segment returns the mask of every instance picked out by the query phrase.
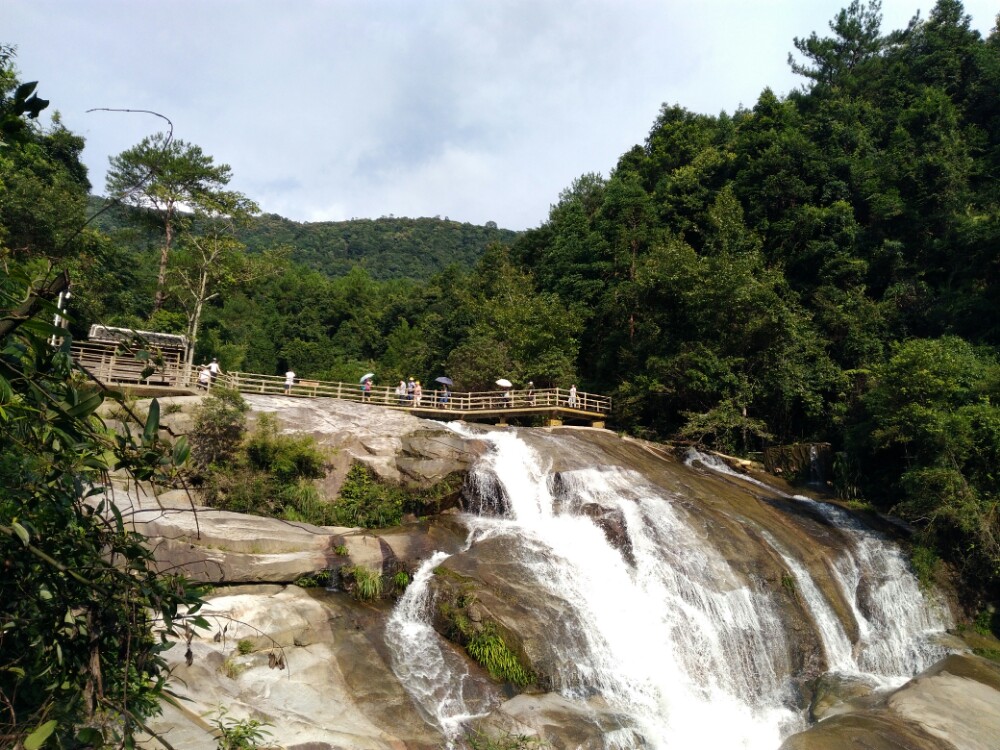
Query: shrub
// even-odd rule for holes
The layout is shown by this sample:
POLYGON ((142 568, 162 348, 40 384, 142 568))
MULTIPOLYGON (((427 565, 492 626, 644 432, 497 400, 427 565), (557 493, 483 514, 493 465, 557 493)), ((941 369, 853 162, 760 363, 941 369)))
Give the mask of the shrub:
POLYGON ((381 597, 383 590, 383 582, 381 574, 376 571, 360 566, 355 566, 344 571, 353 578, 354 584, 352 593, 359 601, 373 601, 381 597))
POLYGON ((238 392, 219 387, 213 390, 213 394, 205 398, 194 414, 194 431, 191 439, 193 460, 202 468, 231 461, 236 454, 244 435, 246 424, 245 414, 249 406, 238 392))
POLYGON ((534 677, 520 662, 516 655, 510 650, 503 638, 498 632, 494 623, 488 621, 481 630, 471 636, 466 646, 466 650, 470 656, 488 670, 494 678, 521 686, 529 684, 533 681, 534 677))
POLYGON ((310 588, 325 587, 329 585, 332 577, 330 571, 321 571, 309 576, 302 576, 293 583, 301 588, 310 588))
POLYGON ((249 639, 242 639, 238 641, 237 648, 238 652, 242 655, 247 655, 251 653, 254 649, 254 644, 253 640, 249 639))
POLYGON ((282 483, 293 483, 300 479, 310 479, 319 478, 325 475, 325 457, 311 436, 279 435, 275 417, 270 414, 263 414, 258 417, 255 431, 247 438, 245 445, 245 453, 249 465, 255 469, 266 472, 282 483))
POLYGON ((268 747, 265 739, 271 734, 262 727, 271 725, 255 719, 226 720, 227 713, 225 709, 220 709, 218 716, 212 723, 218 732, 217 745, 218 750, 256 750, 268 747))
POLYGON ((939 557, 933 550, 927 547, 918 545, 913 547, 910 552, 911 565, 922 588, 928 588, 932 586, 934 578, 939 562, 939 557))
POLYGON ((333 520, 336 525, 355 526, 370 528, 380 528, 397 525, 402 517, 402 511, 405 494, 402 488, 388 485, 378 481, 370 470, 362 464, 354 464, 349 471, 337 499, 333 505, 333 520))

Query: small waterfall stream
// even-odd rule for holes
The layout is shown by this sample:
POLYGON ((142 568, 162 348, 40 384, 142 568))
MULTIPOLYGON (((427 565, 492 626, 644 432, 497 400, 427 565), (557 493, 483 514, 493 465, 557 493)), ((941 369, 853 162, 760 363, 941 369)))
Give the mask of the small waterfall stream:
MULTIPOLYGON (((539 590, 563 603, 566 621, 552 624, 551 653, 553 690, 582 703, 596 696, 631 725, 605 735, 606 746, 616 748, 733 748, 775 750, 785 735, 803 727, 787 656, 786 633, 772 587, 738 572, 693 524, 685 499, 653 484, 636 471, 615 466, 560 471, 558 483, 539 454, 512 430, 474 434, 493 446, 475 468, 483 493, 503 492, 503 516, 468 516, 471 543, 500 536, 539 590), (606 533, 585 510, 596 506, 619 515, 630 553, 610 543, 606 533)), ((884 542, 864 546, 864 531, 858 522, 816 509, 860 540, 837 565, 838 579, 858 619, 863 644, 853 649, 843 626, 807 572, 773 536, 756 529, 787 565, 815 621, 830 669, 847 673, 870 672, 884 677, 905 679, 934 658, 925 634, 939 628, 914 587, 912 592, 900 579, 911 580, 900 555, 884 542), (916 594, 921 614, 906 612, 916 594), (896 602, 875 603, 885 597, 896 597, 896 602)), ((464 664, 444 647, 429 624, 428 579, 447 556, 439 552, 422 566, 393 614, 386 631, 397 675, 430 721, 452 741, 472 712, 463 699, 464 664)), ((452 425, 461 434, 473 435, 469 427, 452 425)))
POLYGON ((422 564, 394 610, 386 628, 386 641, 390 651, 392 669, 408 690, 426 719, 447 737, 454 737, 465 720, 475 717, 466 704, 463 689, 468 672, 464 663, 449 649, 443 646, 441 638, 429 623, 429 581, 435 567, 448 557, 447 553, 437 552, 422 564))
MULTIPOLYGON (((864 677, 882 687, 898 686, 945 655, 945 649, 935 642, 935 637, 952 624, 941 603, 926 600, 900 548, 840 507, 799 495, 791 495, 732 469, 718 457, 691 451, 686 460, 687 464, 699 463, 711 470, 766 489, 771 492, 802 504, 847 534, 853 544, 833 561, 832 572, 852 611, 860 634, 855 655, 849 664, 842 662, 842 648, 835 633, 830 633, 819 623, 827 618, 828 603, 816 591, 816 597, 807 597, 821 633, 830 637, 824 644, 831 659, 831 669, 864 677)), ((804 582, 803 588, 816 587, 810 582, 804 582)), ((786 560, 791 571, 795 562, 786 560)))

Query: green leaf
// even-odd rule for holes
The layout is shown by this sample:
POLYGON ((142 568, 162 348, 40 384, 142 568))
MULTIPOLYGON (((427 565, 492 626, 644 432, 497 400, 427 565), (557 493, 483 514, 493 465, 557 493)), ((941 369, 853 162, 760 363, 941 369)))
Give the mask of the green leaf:
POLYGON ((83 745, 89 745, 97 747, 102 747, 105 743, 105 739, 101 731, 93 727, 85 727, 79 731, 76 738, 79 743, 83 745))
POLYGON ((35 333, 45 338, 52 336, 60 337, 64 335, 64 330, 46 321, 35 319, 31 319, 21 324, 21 329, 27 331, 35 333))
POLYGON ((94 412, 100 406, 104 399, 103 394, 98 392, 84 399, 72 407, 66 410, 67 415, 74 418, 78 418, 86 416, 94 412))
POLYGON ((187 460, 190 454, 190 446, 187 440, 186 436, 182 436, 176 442, 173 449, 173 461, 176 466, 183 465, 187 460))
POLYGON ((30 534, 21 524, 16 521, 12 521, 12 527, 14 531, 21 540, 24 545, 28 546, 30 542, 30 534))
POLYGON ((39 750, 53 733, 58 724, 57 720, 51 720, 37 727, 25 740, 23 744, 25 750, 39 750))
POLYGON ((159 420, 160 412, 158 400, 154 398, 150 404, 144 430, 144 443, 148 444, 153 442, 157 434, 159 427, 159 420))

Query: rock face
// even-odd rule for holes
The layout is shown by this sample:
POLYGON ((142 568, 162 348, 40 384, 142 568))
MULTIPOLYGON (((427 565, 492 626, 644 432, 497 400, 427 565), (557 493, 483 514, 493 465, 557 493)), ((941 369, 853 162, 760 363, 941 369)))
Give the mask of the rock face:
MULTIPOLYGON (((150 540, 158 562, 215 585, 204 611, 214 629, 174 645, 165 655, 174 670, 174 689, 191 700, 167 711, 152 727, 177 748, 215 749, 211 723, 224 706, 230 719, 254 718, 269 724, 274 741, 296 750, 350 748, 435 750, 452 742, 394 675, 384 631, 393 600, 363 605, 341 590, 303 589, 286 584, 321 573, 358 566, 390 576, 401 569, 411 573, 436 551, 448 554, 428 584, 428 605, 438 634, 426 634, 469 670, 469 682, 485 683, 489 676, 459 648, 463 635, 492 626, 535 681, 525 689, 508 685, 478 692, 483 716, 465 725, 488 736, 534 735, 556 749, 661 746, 620 704, 611 705, 597 690, 576 691, 572 699, 558 693, 580 675, 569 654, 585 651, 586 618, 560 597, 559 587, 578 583, 564 580, 539 586, 531 554, 548 554, 538 546, 515 555, 512 539, 492 532, 514 500, 495 476, 467 482, 455 503, 493 517, 476 521, 454 510, 378 532, 295 523, 200 508, 184 493, 116 493, 115 502, 150 540)), ((636 505, 643 499, 643 485, 653 486, 687 522, 685 536, 670 540, 680 557, 711 545, 725 562, 725 570, 706 566, 721 594, 751 592, 772 602, 781 636, 767 646, 803 717, 811 709, 819 724, 784 741, 783 750, 806 750, 848 747, 995 749, 1000 730, 1000 678, 997 667, 977 658, 952 656, 888 696, 869 696, 866 684, 817 682, 829 663, 807 602, 779 548, 801 563, 853 644, 860 637, 855 610, 838 585, 830 561, 850 542, 842 529, 803 503, 683 464, 662 449, 605 432, 571 429, 518 431, 542 459, 558 512, 574 513, 588 530, 587 551, 601 547, 610 564, 635 572, 645 551, 633 544, 636 515, 597 492, 580 491, 589 471, 632 472, 636 505)), ((383 478, 420 488, 468 471, 491 447, 483 440, 464 437, 438 424, 369 404, 254 395, 246 397, 255 412, 274 412, 285 431, 308 433, 329 450, 334 469, 323 491, 334 495, 349 465, 361 460, 383 478)))
POLYGON ((321 487, 327 497, 335 497, 350 466, 356 461, 366 464, 383 480, 423 487, 430 486, 453 474, 465 472, 482 452, 483 444, 465 439, 436 422, 420 419, 407 413, 373 405, 329 399, 304 399, 291 397, 244 394, 254 412, 276 414, 285 431, 312 435, 319 445, 332 449, 332 469, 321 487))
MULTIPOLYGON (((440 736, 424 722, 389 667, 379 646, 381 617, 347 597, 310 593, 296 587, 254 586, 210 597, 201 613, 214 624, 214 631, 195 638, 189 645, 179 641, 165 655, 173 666, 173 689, 186 700, 151 722, 152 729, 166 738, 174 747, 189 750, 214 750, 217 743, 208 730, 224 708, 227 722, 251 717, 266 724, 272 738, 289 750, 329 750, 355 747, 364 750, 432 750, 439 747, 440 736), (190 664, 185 655, 190 648, 190 664)), ((160 744, 149 739, 149 748, 160 744)))
POLYGON ((781 746, 781 750, 836 750, 849 747, 862 747, 874 750, 994 750, 1000 743, 1000 665, 972 655, 950 655, 899 689, 869 706, 862 704, 823 721, 806 731, 789 737, 781 746))

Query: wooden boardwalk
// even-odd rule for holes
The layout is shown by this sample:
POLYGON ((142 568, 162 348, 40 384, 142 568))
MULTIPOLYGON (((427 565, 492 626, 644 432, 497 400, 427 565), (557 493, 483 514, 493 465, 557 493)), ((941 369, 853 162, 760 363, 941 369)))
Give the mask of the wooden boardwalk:
MULTIPOLYGON (((587 423, 595 427, 603 427, 611 409, 611 397, 579 391, 571 403, 569 389, 555 388, 526 390, 513 388, 482 392, 449 392, 446 401, 442 391, 425 390, 420 403, 399 397, 394 386, 375 386, 367 395, 360 384, 299 379, 286 394, 284 377, 240 372, 231 372, 221 376, 217 383, 241 392, 311 398, 335 398, 409 412, 421 417, 440 420, 491 421, 504 424, 511 420, 528 420, 541 417, 549 426, 566 422, 587 423)), ((180 361, 168 361, 148 377, 142 378, 143 370, 147 363, 127 354, 117 354, 76 343, 72 347, 73 358, 102 382, 110 386, 140 389, 146 395, 158 393, 199 393, 197 371, 188 372, 180 361)))

